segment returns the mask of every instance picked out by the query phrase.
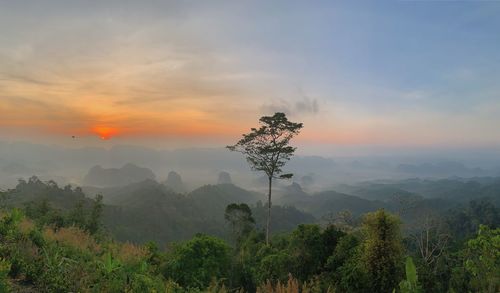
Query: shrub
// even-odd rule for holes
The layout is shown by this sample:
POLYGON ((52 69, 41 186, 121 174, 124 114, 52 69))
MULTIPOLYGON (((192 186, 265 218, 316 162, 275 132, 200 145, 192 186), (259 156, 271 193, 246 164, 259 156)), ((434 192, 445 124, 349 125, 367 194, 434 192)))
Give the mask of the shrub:
POLYGON ((8 279, 8 275, 10 271, 11 265, 9 262, 4 259, 0 259, 0 292, 10 292, 11 286, 10 288, 10 283, 8 279))
POLYGON ((198 235, 187 242, 175 245, 169 255, 165 269, 165 276, 186 287, 206 288, 214 278, 219 279, 226 279, 229 273, 230 263, 229 247, 224 241, 214 237, 205 235, 198 235))

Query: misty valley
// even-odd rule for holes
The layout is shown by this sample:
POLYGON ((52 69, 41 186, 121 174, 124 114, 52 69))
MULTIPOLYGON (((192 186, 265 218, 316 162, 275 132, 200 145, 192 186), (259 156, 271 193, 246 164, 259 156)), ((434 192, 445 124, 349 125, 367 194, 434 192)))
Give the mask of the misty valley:
MULTIPOLYGON (((1 229, 4 278, 12 278, 10 289, 21 292, 43 291, 47 292, 86 291, 109 292, 354 292, 389 292, 394 289, 403 292, 465 292, 465 287, 488 293, 498 285, 500 177, 494 176, 495 170, 468 169, 462 165, 447 163, 439 175, 403 179, 402 164, 396 164, 392 171, 386 166, 385 179, 363 180, 372 165, 355 160, 354 177, 341 183, 327 183, 327 174, 335 174, 339 164, 353 165, 319 157, 297 157, 289 165, 300 174, 295 179, 275 181, 271 211, 271 239, 268 245, 265 239, 267 208, 266 179, 247 172, 235 162, 231 171, 218 171, 214 153, 227 164, 232 158, 216 150, 186 150, 188 158, 196 158, 179 169, 194 177, 200 173, 207 182, 191 181, 179 171, 156 171, 131 161, 114 168, 93 165, 78 176, 76 171, 86 164, 92 164, 101 150, 67 149, 63 151, 40 145, 24 145, 25 150, 44 149, 47 157, 58 156, 65 161, 42 172, 43 161, 34 161, 22 149, 3 148, 12 155, 4 158, 2 168, 5 187, 1 197, 2 216, 1 229), (391 279, 376 284, 371 277, 390 268, 391 279), (474 177, 460 177, 464 172, 480 172, 474 177), (25 167, 13 168, 12 161, 18 159, 25 167), (313 169, 325 171, 321 176, 315 175, 313 169), (37 170, 40 177, 26 175, 37 170), (377 270, 370 273, 370 260, 377 270), (241 181, 242 187, 236 178, 254 177, 241 181), (196 160, 202 165, 196 171, 196 160), (162 179, 156 172, 166 173, 162 179), (377 244, 384 252, 376 252, 377 244), (62 168, 69 171, 56 174, 62 168), (15 183, 10 178, 19 177, 15 183)), ((126 153, 119 148, 108 150, 101 156, 109 156, 116 163, 127 158, 140 157, 142 163, 156 167, 162 157, 155 151, 127 146, 126 153)), ((181 163, 165 156, 173 165, 181 163)))

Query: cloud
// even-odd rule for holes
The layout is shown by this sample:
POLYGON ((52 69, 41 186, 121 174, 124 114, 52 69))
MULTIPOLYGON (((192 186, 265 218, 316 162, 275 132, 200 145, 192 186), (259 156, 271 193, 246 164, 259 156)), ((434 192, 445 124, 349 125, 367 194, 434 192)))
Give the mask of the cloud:
POLYGON ((14 74, 4 73, 0 73, 0 81, 15 82, 32 84, 39 85, 53 85, 55 84, 46 80, 37 79, 37 78, 28 75, 14 74))
POLYGON ((173 99, 173 97, 164 96, 162 97, 148 97, 150 98, 139 97, 129 98, 121 100, 116 101, 115 104, 118 106, 127 105, 125 106, 131 105, 148 104, 152 103, 163 102, 173 99))
POLYGON ((9 96, 1 96, 0 108, 2 115, 0 122, 1 128, 15 130, 16 132, 31 131, 38 133, 48 133, 68 135, 72 135, 85 133, 89 127, 97 119, 94 116, 78 109, 57 103, 57 101, 51 102, 29 97, 9 96))
POLYGON ((318 103, 316 99, 304 98, 304 99, 295 103, 295 110, 297 113, 316 114, 320 111, 319 110, 318 103))
POLYGON ((261 106, 261 111, 268 113, 282 112, 291 115, 314 115, 319 113, 319 104, 317 99, 311 98, 305 94, 301 88, 298 88, 298 92, 299 98, 294 100, 277 99, 265 104, 261 106))
POLYGON ((179 30, 162 21, 137 24, 130 28, 122 23, 104 23, 97 18, 95 23, 76 19, 68 23, 68 28, 62 25, 55 29, 40 31, 40 37, 23 39, 20 44, 0 45, 0 107, 8 107, 9 117, 17 122, 23 116, 27 129, 42 117, 46 117, 45 122, 59 127, 66 124, 66 118, 59 120, 65 112, 74 114, 74 120, 81 119, 87 120, 89 115, 98 123, 103 120, 112 122, 118 120, 125 126, 130 119, 120 117, 136 117, 158 128, 169 127, 174 119, 204 119, 203 123, 220 123, 222 117, 242 118, 241 112, 257 109, 259 103, 251 99, 253 108, 244 102, 234 103, 235 99, 259 96, 257 81, 273 76, 251 68, 238 67, 241 58, 220 52, 210 44, 205 42, 189 29, 179 30), (37 101, 45 102, 37 108, 22 97, 29 97, 30 102, 37 101), (15 54, 20 47, 30 47, 22 55, 15 54), (30 105, 30 117, 26 116, 23 104, 30 105))
POLYGON ((269 103, 264 104, 260 108, 262 112, 268 113, 281 112, 285 113, 289 115, 314 115, 319 113, 319 104, 317 99, 306 98, 302 98, 301 100, 292 101, 288 101, 283 99, 277 99, 269 103))

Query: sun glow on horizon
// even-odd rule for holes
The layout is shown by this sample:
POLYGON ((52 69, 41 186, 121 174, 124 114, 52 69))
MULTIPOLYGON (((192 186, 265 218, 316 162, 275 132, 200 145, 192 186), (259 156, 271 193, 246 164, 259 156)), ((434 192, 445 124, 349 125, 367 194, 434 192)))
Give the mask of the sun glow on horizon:
POLYGON ((103 140, 108 140, 110 139, 117 134, 118 134, 118 129, 113 127, 101 126, 95 126, 92 130, 92 132, 96 134, 103 140))

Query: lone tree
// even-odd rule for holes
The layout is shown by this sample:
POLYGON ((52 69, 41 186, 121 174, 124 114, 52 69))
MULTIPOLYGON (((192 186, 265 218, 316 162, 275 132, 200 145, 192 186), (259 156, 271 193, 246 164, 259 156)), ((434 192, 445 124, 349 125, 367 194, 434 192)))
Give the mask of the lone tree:
POLYGON ((296 148, 290 145, 290 140, 299 133, 304 124, 289 121, 284 113, 277 112, 272 116, 262 116, 259 121, 261 125, 260 128, 251 128, 251 132, 247 134, 243 134, 243 137, 234 145, 226 147, 230 150, 239 152, 245 155, 248 162, 253 170, 265 172, 268 178, 268 215, 266 229, 266 244, 269 244, 270 223, 271 215, 271 205, 272 179, 290 179, 294 174, 284 174, 282 169, 286 163, 293 155, 296 148))

